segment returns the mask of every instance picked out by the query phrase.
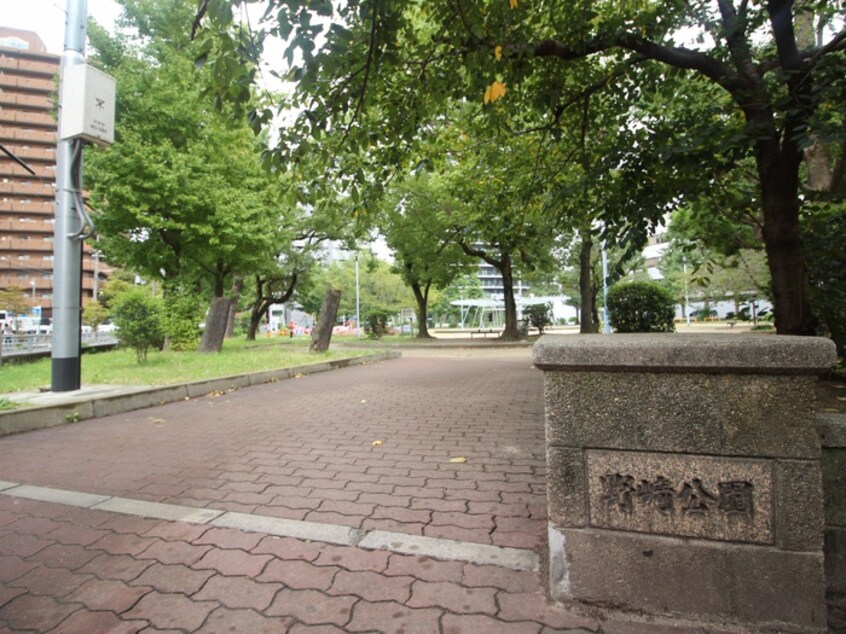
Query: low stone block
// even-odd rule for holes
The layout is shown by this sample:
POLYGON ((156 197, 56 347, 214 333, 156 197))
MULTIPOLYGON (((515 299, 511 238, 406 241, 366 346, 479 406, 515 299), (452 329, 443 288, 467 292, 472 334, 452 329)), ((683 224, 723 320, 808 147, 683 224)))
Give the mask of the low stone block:
POLYGON ((721 453, 732 455, 802 458, 818 458, 820 454, 820 443, 816 425, 814 386, 817 379, 813 376, 726 375, 719 378, 717 388, 722 405, 721 410, 722 434, 723 441, 721 453))
POLYGON ((0 414, 0 436, 34 430, 88 419, 93 417, 93 407, 91 401, 86 401, 59 407, 52 406, 14 410, 0 414))
POLYGON ((707 621, 735 623, 773 628, 779 631, 824 631, 826 623, 823 563, 821 554, 786 552, 773 548, 619 533, 594 529, 553 529, 562 536, 566 566, 567 583, 550 584, 559 589, 558 599, 597 604, 667 616, 683 615, 707 621))
POLYGON ((802 461, 786 461, 778 460, 775 467, 776 479, 776 526, 777 544, 781 549, 808 552, 821 552, 823 547, 823 537, 825 526, 823 503, 823 485, 819 462, 814 460, 802 461))
POLYGON ((720 399, 713 387, 714 377, 694 374, 678 375, 650 373, 574 372, 546 372, 545 377, 545 390, 547 441, 551 445, 657 451, 719 453, 721 444, 720 399))
POLYGON ((193 398, 203 396, 215 391, 227 391, 233 389, 250 386, 250 380, 248 375, 236 375, 218 379, 199 381, 185 384, 185 388, 189 397, 193 398))
POLYGON ((572 527, 578 527, 587 525, 587 509, 586 505, 587 489, 587 483, 584 462, 584 454, 583 450, 564 447, 548 446, 547 451, 548 481, 547 492, 548 513, 551 521, 558 525, 572 527))
POLYGON ((112 415, 149 407, 164 403, 168 403, 181 400, 187 397, 187 391, 183 385, 157 388, 135 393, 99 399, 92 401, 94 416, 99 417, 112 415))

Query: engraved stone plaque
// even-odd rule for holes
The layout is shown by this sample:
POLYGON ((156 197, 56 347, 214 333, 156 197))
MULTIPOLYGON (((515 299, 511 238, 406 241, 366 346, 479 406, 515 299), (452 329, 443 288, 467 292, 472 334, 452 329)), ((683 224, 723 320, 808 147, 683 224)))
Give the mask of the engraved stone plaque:
POLYGON ((586 456, 589 487, 590 526, 640 532, 693 537, 706 539, 770 544, 774 542, 773 521, 773 478, 770 463, 756 460, 624 451, 588 450, 586 456))

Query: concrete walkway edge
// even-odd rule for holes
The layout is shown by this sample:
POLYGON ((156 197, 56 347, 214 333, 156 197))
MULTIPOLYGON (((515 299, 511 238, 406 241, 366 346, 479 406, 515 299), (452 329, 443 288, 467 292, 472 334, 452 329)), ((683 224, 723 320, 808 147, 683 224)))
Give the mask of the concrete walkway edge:
POLYGON ((146 408, 205 395, 217 390, 224 391, 288 379, 298 375, 307 375, 331 370, 383 361, 400 357, 400 352, 392 350, 375 354, 351 358, 337 359, 311 364, 203 380, 187 383, 139 389, 135 386, 127 386, 128 393, 84 399, 73 397, 73 392, 68 392, 68 402, 52 405, 28 407, 0 412, 0 436, 39 429, 146 408))

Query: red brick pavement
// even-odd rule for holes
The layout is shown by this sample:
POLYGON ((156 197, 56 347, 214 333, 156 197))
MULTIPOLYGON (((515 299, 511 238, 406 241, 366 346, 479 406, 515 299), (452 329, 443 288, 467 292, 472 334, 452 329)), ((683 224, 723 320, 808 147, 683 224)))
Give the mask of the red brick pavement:
MULTIPOLYGON (((520 548, 540 548, 545 536, 545 470, 542 412, 542 376, 532 367, 528 349, 524 358, 478 359, 408 358, 305 377, 42 431, 0 438, 0 479, 109 495, 423 535, 520 548), (465 463, 450 463, 456 456, 468 459, 465 463)), ((141 547, 112 536, 108 551, 117 555, 141 547)), ((215 545, 214 532, 201 544, 215 545)), ((113 520, 129 525, 142 519, 113 520)))
MULTIPOLYGON (((525 360, 403 360, 325 374, 43 431, 0 439, 0 479, 81 491, 425 534, 512 546, 539 547, 545 523, 543 439, 540 374, 531 369, 527 353, 525 360), (457 455, 468 458, 463 465, 448 462, 457 455)), ((381 632, 469 634, 633 631, 625 624, 601 622, 547 606, 538 573, 330 545, 219 528, 139 518, 0 495, 0 633, 18 631, 76 634, 155 632, 209 632, 278 633, 381 632)))
POLYGON ((116 532, 115 528, 101 529, 109 520, 99 513, 84 514, 62 505, 0 496, 0 554, 0 630, 74 633, 179 631, 198 632, 372 631, 437 633, 486 632, 598 631, 598 622, 546 606, 538 573, 525 572, 319 544, 306 544, 293 539, 244 533, 234 529, 207 528, 203 534, 180 533, 178 522, 139 523, 133 532, 116 532), (85 554, 57 559, 37 557, 72 532, 88 535, 102 530, 102 538, 84 546, 72 544, 69 552, 85 554), (135 539, 145 550, 136 554, 112 553, 113 538, 135 539), (171 563, 174 553, 192 552, 199 546, 211 549, 193 564, 171 563), (141 558, 157 545, 167 545, 161 557, 141 558))

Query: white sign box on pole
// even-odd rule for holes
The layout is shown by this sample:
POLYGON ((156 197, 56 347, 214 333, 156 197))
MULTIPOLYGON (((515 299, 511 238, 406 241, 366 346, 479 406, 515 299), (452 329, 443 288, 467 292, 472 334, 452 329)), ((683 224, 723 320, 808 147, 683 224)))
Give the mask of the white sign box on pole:
POLYGON ((114 78, 88 65, 81 64, 67 67, 62 78, 61 110, 59 132, 60 140, 69 140, 77 138, 100 145, 108 145, 114 142, 115 101, 116 83, 114 78))

